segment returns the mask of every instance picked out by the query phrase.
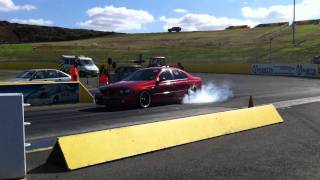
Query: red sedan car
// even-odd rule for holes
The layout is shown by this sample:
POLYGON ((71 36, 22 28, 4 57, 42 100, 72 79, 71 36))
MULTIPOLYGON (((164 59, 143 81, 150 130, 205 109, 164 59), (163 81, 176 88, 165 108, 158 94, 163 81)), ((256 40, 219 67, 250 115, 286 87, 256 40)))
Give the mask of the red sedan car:
POLYGON ((135 72, 125 79, 119 82, 108 85, 104 87, 100 88, 100 93, 95 95, 95 101, 97 105, 105 105, 108 107, 123 105, 129 106, 136 105, 142 108, 146 108, 153 104, 160 103, 177 102, 181 102, 185 95, 188 94, 188 90, 190 89, 194 91, 201 88, 202 82, 201 78, 192 75, 180 69, 171 67, 152 67, 142 69, 135 72))

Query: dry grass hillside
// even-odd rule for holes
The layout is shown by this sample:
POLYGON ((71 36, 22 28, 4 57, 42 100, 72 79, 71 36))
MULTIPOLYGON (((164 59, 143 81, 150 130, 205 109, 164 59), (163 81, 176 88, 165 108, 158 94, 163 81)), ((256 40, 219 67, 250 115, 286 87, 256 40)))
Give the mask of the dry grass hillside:
POLYGON ((294 46, 291 41, 292 37, 292 30, 288 27, 270 27, 247 29, 236 29, 220 31, 196 32, 166 33, 132 34, 120 34, 83 40, 56 42, 0 45, 0 62, 38 63, 42 62, 49 63, 57 63, 61 54, 76 55, 86 55, 94 58, 98 63, 102 63, 106 62, 107 57, 111 57, 119 63, 126 62, 131 59, 136 59, 141 52, 146 60, 150 56, 157 55, 166 56, 171 64, 179 61, 190 64, 240 63, 273 62, 277 63, 296 62, 309 62, 312 57, 320 54, 320 25, 305 25, 301 26, 297 26, 297 42, 294 46), (270 39, 272 39, 270 48, 270 39))

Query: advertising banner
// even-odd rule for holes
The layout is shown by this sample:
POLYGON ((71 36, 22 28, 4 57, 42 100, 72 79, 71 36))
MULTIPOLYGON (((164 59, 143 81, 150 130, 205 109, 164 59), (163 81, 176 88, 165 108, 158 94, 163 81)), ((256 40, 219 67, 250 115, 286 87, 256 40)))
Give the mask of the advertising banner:
POLYGON ((272 75, 287 76, 291 76, 310 77, 318 77, 319 74, 318 65, 314 64, 252 64, 251 71, 252 74, 259 75, 272 75))
POLYGON ((79 85, 76 83, 55 83, 51 84, 35 84, 13 85, 15 84, 9 85, 1 85, 0 88, 0 93, 22 93, 24 97, 24 102, 33 105, 47 105, 65 103, 75 103, 79 102, 79 85))

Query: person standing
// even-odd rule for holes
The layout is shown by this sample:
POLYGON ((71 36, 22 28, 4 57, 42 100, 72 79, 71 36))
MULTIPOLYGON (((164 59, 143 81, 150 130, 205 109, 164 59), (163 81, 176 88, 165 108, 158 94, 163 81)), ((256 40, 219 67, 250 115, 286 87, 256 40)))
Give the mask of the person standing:
POLYGON ((101 65, 100 69, 99 80, 99 87, 108 85, 109 83, 109 77, 106 67, 105 69, 105 65, 101 65))
POLYGON ((179 62, 176 64, 178 65, 176 66, 182 70, 184 70, 184 67, 181 62, 179 62))
POLYGON ((79 81, 79 77, 78 66, 78 64, 76 60, 75 61, 70 70, 71 80, 74 81, 79 81))

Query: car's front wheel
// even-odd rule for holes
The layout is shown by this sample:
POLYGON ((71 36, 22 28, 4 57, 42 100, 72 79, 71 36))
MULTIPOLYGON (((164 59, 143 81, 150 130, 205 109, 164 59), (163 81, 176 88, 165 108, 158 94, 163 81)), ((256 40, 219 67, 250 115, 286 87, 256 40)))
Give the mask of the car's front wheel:
POLYGON ((139 94, 138 103, 139 107, 143 108, 147 108, 150 107, 151 103, 151 96, 149 92, 147 91, 143 91, 139 94))
POLYGON ((187 96, 188 95, 189 96, 193 95, 197 92, 197 88, 194 84, 192 87, 191 85, 189 89, 188 90, 187 96))

